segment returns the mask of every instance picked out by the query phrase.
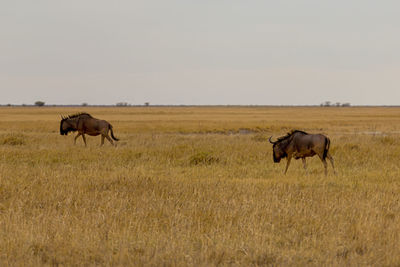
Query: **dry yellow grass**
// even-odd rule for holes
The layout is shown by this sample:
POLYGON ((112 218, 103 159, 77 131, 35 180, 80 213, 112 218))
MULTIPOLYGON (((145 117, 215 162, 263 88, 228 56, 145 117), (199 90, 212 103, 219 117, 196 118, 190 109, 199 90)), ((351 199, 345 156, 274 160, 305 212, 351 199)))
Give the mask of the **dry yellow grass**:
POLYGON ((81 139, 73 147, 73 136, 59 136, 59 116, 84 110, 79 108, 0 108, 0 266, 6 266, 143 265, 149 266, 280 265, 353 265, 391 266, 400 264, 400 248, 398 244, 400 229, 400 179, 399 175, 400 135, 400 108, 287 108, 237 107, 83 108, 96 117, 106 119, 114 126, 115 135, 121 139, 116 148, 107 143, 100 149, 100 137, 88 137, 88 148, 84 147, 81 139), (286 176, 282 175, 285 163, 277 164, 272 163, 271 145, 265 139, 271 135, 282 135, 294 127, 314 133, 321 132, 331 137, 331 153, 336 161, 338 176, 333 176, 330 167, 328 177, 323 176, 323 167, 318 158, 308 159, 309 173, 305 175, 300 161, 293 162, 286 176))

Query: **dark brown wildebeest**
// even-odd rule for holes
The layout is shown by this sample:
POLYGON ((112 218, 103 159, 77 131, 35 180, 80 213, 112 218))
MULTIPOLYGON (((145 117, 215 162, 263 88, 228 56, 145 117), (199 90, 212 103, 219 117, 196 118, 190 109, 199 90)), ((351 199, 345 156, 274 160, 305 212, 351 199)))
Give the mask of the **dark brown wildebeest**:
POLYGON ((108 134, 110 130, 111 134, 111 137, 116 141, 120 140, 114 136, 113 132, 113 128, 111 124, 104 120, 100 120, 92 117, 89 113, 78 113, 78 114, 70 115, 66 117, 61 117, 62 119, 60 123, 60 135, 66 135, 70 132, 78 131, 78 133, 74 139, 74 144, 76 144, 76 139, 81 135, 86 146, 87 145, 85 135, 86 134, 93 136, 101 135, 101 147, 104 143, 105 137, 113 145, 115 145, 108 134))
POLYGON ((329 154, 330 140, 329 138, 321 134, 309 134, 303 131, 293 130, 285 136, 278 138, 276 142, 271 141, 272 135, 269 139, 270 143, 273 144, 273 159, 275 163, 279 163, 282 158, 287 158, 287 163, 285 173, 286 174, 292 158, 298 159, 302 159, 304 168, 306 171, 306 157, 311 157, 315 155, 318 155, 324 165, 325 171, 325 175, 327 175, 327 165, 326 158, 328 158, 332 165, 334 173, 336 174, 334 166, 334 161, 331 155, 329 154))

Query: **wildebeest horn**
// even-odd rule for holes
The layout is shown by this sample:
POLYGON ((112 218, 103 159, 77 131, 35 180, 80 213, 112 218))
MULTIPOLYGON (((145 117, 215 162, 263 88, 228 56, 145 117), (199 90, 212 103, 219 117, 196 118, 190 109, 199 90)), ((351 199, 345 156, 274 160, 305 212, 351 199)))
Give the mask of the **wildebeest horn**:
POLYGON ((273 144, 276 143, 271 140, 272 136, 269 138, 269 142, 272 144, 273 144))

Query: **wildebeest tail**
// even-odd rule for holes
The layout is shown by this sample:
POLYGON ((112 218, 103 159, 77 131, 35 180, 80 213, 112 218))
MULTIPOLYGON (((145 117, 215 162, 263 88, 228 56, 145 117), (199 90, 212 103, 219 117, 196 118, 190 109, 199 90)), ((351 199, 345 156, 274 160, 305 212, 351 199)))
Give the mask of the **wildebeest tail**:
POLYGON ((327 156, 328 150, 329 152, 330 144, 330 140, 327 136, 325 142, 325 146, 323 154, 323 157, 324 161, 327 156))
POLYGON ((112 139, 116 140, 114 141, 119 141, 119 139, 114 136, 113 132, 113 128, 111 124, 109 124, 109 128, 111 132, 111 135, 112 139))

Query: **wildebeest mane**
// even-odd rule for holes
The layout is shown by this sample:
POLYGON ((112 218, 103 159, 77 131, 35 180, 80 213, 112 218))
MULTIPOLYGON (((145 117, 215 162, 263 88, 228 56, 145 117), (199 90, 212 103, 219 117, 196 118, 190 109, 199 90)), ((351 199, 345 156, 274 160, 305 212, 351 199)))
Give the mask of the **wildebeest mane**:
POLYGON ((83 112, 79 113, 77 113, 75 114, 69 115, 63 119, 71 119, 79 117, 83 115, 87 116, 92 118, 92 117, 89 113, 83 112))
POLYGON ((277 142, 280 142, 286 140, 292 136, 293 134, 297 133, 301 133, 306 135, 309 134, 305 132, 300 130, 291 130, 293 131, 286 133, 288 134, 282 137, 279 137, 277 140, 277 142))

